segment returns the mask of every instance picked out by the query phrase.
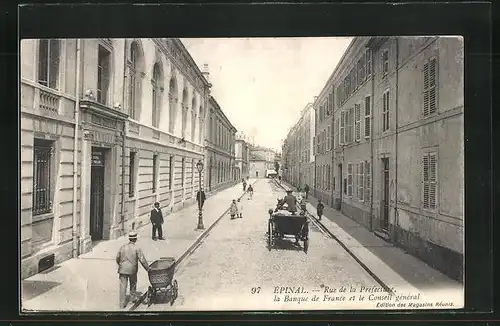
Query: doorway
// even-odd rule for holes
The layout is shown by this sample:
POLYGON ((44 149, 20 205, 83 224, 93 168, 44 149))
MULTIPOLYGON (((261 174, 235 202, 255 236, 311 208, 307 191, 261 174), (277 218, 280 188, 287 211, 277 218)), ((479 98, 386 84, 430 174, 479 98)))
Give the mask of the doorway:
POLYGON ((382 193, 382 223, 381 227, 388 232, 389 224, 389 158, 382 158, 382 188, 383 186, 382 193))
POLYGON ((342 169, 342 164, 339 164, 338 167, 338 176, 339 188, 337 189, 340 189, 339 194, 340 194, 339 199, 339 203, 336 208, 338 209, 336 210, 341 210, 342 204, 343 194, 342 169))
POLYGON ((104 209, 104 193, 105 195, 104 187, 105 153, 103 149, 94 148, 92 149, 91 170, 90 201, 90 235, 92 241, 98 241, 103 239, 104 209))

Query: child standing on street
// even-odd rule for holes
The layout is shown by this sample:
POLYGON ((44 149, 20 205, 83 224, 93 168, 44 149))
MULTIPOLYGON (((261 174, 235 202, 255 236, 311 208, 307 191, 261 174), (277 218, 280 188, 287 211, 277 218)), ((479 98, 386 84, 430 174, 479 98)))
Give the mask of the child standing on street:
POLYGON ((247 190, 249 195, 248 200, 252 199, 253 195, 253 188, 251 184, 249 184, 247 190))
POLYGON ((231 218, 229 219, 234 219, 238 214, 238 209, 237 204, 235 199, 233 199, 230 207, 229 211, 231 218))
POLYGON ((237 200, 238 204, 238 210, 239 218, 242 218, 242 214, 243 208, 242 201, 241 203, 240 199, 237 200))
POLYGON ((324 205, 321 200, 318 200, 317 208, 317 212, 318 218, 320 221, 323 214, 324 206, 324 205))

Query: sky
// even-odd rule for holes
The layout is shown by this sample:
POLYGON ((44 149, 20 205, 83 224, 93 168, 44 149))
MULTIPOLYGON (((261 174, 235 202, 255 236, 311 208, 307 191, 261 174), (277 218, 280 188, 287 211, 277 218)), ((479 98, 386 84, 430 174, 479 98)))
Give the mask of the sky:
POLYGON ((204 64, 208 64, 210 73, 210 81, 212 85, 211 94, 219 104, 225 114, 238 131, 254 139, 255 144, 279 150, 281 146, 281 141, 286 138, 288 131, 299 119, 301 110, 320 93, 352 39, 347 37, 309 37, 307 38, 193 38, 181 40, 201 70, 204 64))

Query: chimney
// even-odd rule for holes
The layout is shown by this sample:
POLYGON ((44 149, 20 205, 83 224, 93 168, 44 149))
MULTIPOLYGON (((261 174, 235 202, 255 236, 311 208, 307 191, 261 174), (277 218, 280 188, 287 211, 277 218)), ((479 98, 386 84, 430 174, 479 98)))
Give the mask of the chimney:
POLYGON ((203 64, 202 74, 207 81, 208 82, 210 83, 210 74, 208 64, 204 63, 206 64, 203 64))

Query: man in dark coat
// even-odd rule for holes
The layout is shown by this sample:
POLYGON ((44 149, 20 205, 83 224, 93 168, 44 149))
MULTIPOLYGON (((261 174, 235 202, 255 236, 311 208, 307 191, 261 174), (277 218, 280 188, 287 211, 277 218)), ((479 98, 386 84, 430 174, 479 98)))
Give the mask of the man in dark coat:
POLYGON ((205 193, 202 188, 201 190, 198 191, 197 194, 196 198, 197 200, 199 210, 201 210, 203 207, 204 203, 206 199, 205 193))
POLYGON ((156 241, 156 231, 158 231, 159 240, 165 240, 163 237, 162 225, 164 221, 162 213, 160 208, 160 204, 157 202, 154 203, 154 208, 151 212, 150 218, 152 225, 152 239, 156 241))
POLYGON ((297 205, 297 199, 293 194, 292 190, 287 190, 287 195, 286 195, 283 200, 285 204, 286 203, 288 208, 287 209, 288 211, 293 213, 297 212, 296 203, 297 205))
POLYGON ((118 252, 116 258, 116 262, 118 265, 118 271, 120 283, 119 303, 121 308, 126 308, 126 295, 127 283, 130 282, 130 297, 137 297, 136 289, 137 283, 138 263, 140 262, 144 269, 149 272, 150 268, 141 249, 136 246, 135 244, 137 240, 137 233, 133 231, 129 233, 129 242, 121 247, 118 252))
POLYGON ((308 194, 310 190, 308 184, 306 184, 304 188, 305 196, 306 200, 308 198, 308 194))

